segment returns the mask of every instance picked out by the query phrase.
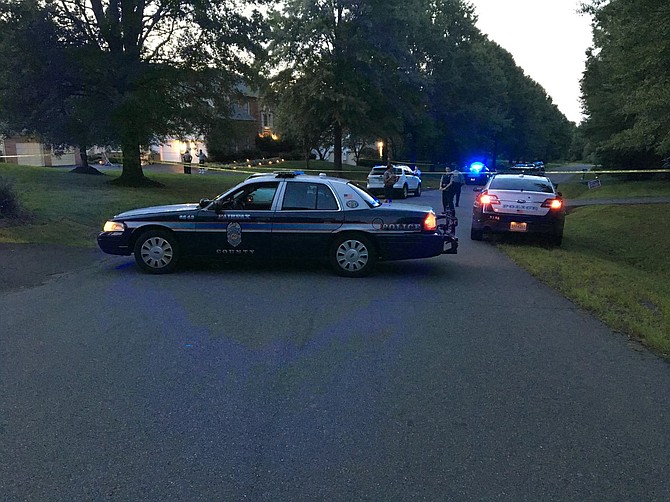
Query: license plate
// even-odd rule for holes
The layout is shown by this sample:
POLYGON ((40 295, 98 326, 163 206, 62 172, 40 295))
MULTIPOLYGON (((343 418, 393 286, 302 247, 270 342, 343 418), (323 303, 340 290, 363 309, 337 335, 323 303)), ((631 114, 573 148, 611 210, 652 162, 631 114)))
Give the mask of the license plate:
POLYGON ((523 211, 533 211, 536 209, 532 206, 516 205, 503 204, 502 207, 504 209, 513 209, 523 211))
POLYGON ((525 222, 510 222, 510 231, 517 232, 526 232, 527 230, 527 223, 525 222))

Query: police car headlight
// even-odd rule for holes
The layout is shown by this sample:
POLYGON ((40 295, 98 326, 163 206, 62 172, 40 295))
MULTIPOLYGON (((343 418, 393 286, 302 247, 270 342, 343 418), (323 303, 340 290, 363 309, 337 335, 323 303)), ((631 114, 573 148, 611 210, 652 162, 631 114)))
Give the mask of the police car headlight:
POLYGON ((111 221, 107 221, 104 226, 103 229, 104 232, 121 232, 125 231, 126 227, 124 223, 120 222, 111 221))

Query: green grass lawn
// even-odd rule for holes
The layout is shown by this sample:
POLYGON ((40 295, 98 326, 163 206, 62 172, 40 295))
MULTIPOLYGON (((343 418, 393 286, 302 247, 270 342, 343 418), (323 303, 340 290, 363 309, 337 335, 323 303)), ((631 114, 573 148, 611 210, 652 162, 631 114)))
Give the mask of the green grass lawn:
POLYGON ((580 307, 593 313, 612 328, 642 341, 666 357, 670 357, 670 271, 668 253, 670 246, 670 220, 666 216, 670 211, 670 204, 620 206, 608 205, 576 208, 567 215, 563 243, 560 248, 547 248, 541 245, 500 243, 504 252, 539 279, 560 292, 580 307))
MULTIPOLYGON (((559 189, 567 199, 592 199, 615 198, 644 197, 670 197, 670 180, 661 180, 627 181, 619 179, 615 177, 605 175, 601 177, 601 186, 593 189, 589 189, 586 182, 580 182, 560 184, 559 189)), ((590 179, 594 179, 592 175, 590 179)))
MULTIPOLYGON (((567 216, 563 244, 560 248, 550 248, 540 245, 502 243, 501 249, 540 280, 556 289, 579 306, 593 313, 614 329, 643 341, 659 353, 670 358, 670 271, 668 253, 670 246, 669 204, 620 206, 592 206, 573 209, 567 216)), ((204 176, 176 174, 147 175, 163 184, 162 188, 133 189, 114 186, 109 183, 118 173, 99 176, 73 174, 63 169, 31 167, 0 164, 0 177, 12 184, 24 213, 21 219, 0 218, 0 242, 61 244, 94 248, 96 236, 107 218, 122 211, 145 206, 197 201, 203 197, 213 197, 247 177, 249 171, 204 176)), ((566 198, 623 197, 670 195, 670 183, 655 181, 626 182, 612 181, 591 192, 581 183, 560 185, 566 198)), ((350 169, 348 165, 340 175, 364 182, 369 168, 350 169)), ((329 163, 312 161, 308 171, 338 174, 329 163)), ((288 169, 305 169, 304 162, 288 162, 265 170, 288 169)), ((423 173, 424 186, 439 178, 439 173, 423 173)))
POLYGON ((0 178, 10 181, 25 213, 20 221, 0 220, 0 242, 25 243, 48 243, 82 247, 95 247, 96 237, 106 219, 120 212, 139 207, 187 202, 197 202, 204 197, 213 197, 246 178, 248 173, 228 173, 224 175, 202 176, 187 176, 175 174, 148 174, 150 178, 163 184, 163 188, 129 188, 110 185, 110 181, 118 176, 120 172, 100 176, 75 174, 62 169, 20 166, 0 164, 0 178))

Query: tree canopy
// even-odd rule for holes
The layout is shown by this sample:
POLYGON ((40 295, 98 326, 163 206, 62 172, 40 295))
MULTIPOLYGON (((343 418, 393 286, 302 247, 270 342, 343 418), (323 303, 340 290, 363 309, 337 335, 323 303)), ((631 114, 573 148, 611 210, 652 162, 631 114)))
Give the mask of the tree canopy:
POLYGON ((493 161, 501 153, 511 159, 556 158, 567 155, 574 125, 569 123, 540 86, 525 75, 509 54, 482 34, 475 26, 476 16, 472 6, 461 0, 360 1, 346 0, 304 2, 293 0, 285 2, 271 15, 270 72, 274 70, 271 86, 284 132, 303 139, 310 137, 315 141, 327 130, 333 130, 337 166, 342 136, 376 137, 393 145, 393 158, 424 159, 441 162, 460 162, 476 156, 493 161))
POLYGON ((258 49, 260 18, 257 12, 246 16, 242 6, 251 3, 239 0, 48 0, 0 0, 0 59, 4 83, 0 89, 0 108, 11 117, 10 125, 37 132, 50 141, 80 144, 115 142, 121 145, 124 153, 121 183, 137 184, 144 179, 140 163, 140 148, 169 135, 203 132, 216 114, 227 107, 226 97, 233 86, 247 74, 258 49), (30 37, 38 38, 40 44, 25 44, 30 37), (21 57, 18 51, 27 50, 29 59, 21 57))
POLYGON ((267 19, 247 8, 258 3, 245 0, 0 0, 0 108, 14 129, 35 131, 51 142, 81 145, 117 143, 124 151, 122 182, 135 183, 143 179, 138 149, 169 135, 220 134, 234 85, 243 80, 268 76, 262 96, 274 105, 281 133, 309 151, 327 142, 333 145, 336 166, 341 167, 342 144, 360 145, 381 139, 390 158, 439 162, 463 162, 475 157, 493 162, 501 155, 514 160, 537 158, 548 160, 567 155, 573 128, 538 84, 526 76, 508 53, 476 29, 476 14, 472 5, 463 0, 287 0, 270 7, 267 19), (271 29, 262 31, 265 20, 271 29))
POLYGON ((593 17, 593 47, 588 53, 586 69, 581 84, 584 110, 586 117, 583 129, 590 148, 602 162, 614 167, 627 167, 642 168, 659 165, 661 158, 670 156, 670 68, 670 4, 665 0, 593 0, 583 9, 593 17))

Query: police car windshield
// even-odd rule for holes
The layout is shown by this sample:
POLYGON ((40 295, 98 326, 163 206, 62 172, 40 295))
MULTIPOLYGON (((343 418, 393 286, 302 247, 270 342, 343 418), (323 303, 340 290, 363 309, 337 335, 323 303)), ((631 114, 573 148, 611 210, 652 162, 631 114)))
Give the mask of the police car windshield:
POLYGON ((373 196, 363 188, 351 182, 347 183, 366 203, 370 207, 377 207, 382 204, 373 196))

